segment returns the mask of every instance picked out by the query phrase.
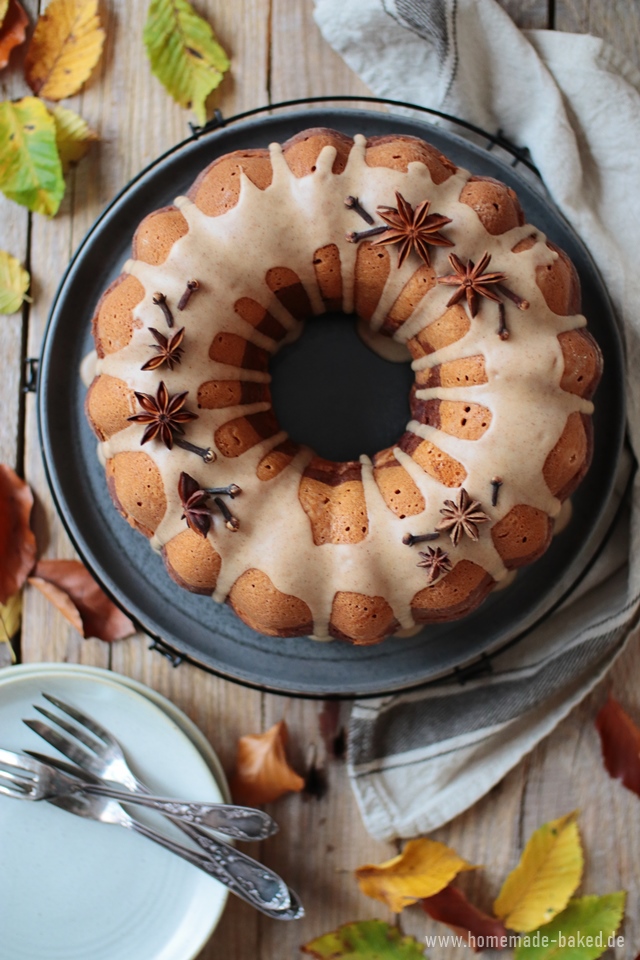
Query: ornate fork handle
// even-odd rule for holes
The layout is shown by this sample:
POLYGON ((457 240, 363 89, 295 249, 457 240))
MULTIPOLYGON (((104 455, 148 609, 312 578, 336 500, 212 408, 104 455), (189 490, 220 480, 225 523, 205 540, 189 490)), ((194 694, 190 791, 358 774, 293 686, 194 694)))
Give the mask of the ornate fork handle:
POLYGON ((282 879, 270 870, 248 856, 209 837, 210 843, 207 849, 200 836, 194 838, 207 850, 207 854, 202 854, 166 837, 136 820, 130 819, 130 827, 136 832, 160 844, 190 862, 227 886, 237 895, 253 906, 271 915, 287 911, 291 903, 288 888, 282 879))
POLYGON ((82 785, 85 792, 115 799, 121 802, 144 806, 193 826, 213 829, 239 840, 252 840, 263 839, 275 833, 278 827, 270 816, 253 808, 230 805, 199 803, 174 800, 153 796, 145 793, 120 790, 103 784, 97 785, 82 785))

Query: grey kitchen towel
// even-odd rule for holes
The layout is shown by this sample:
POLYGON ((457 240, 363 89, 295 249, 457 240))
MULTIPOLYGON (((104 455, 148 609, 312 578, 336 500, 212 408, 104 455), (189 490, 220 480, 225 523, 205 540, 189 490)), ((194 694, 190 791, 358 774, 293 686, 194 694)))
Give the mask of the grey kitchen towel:
MULTIPOLYGON (((627 354, 628 434, 634 457, 640 448, 640 276, 636 258, 640 243, 640 216, 635 206, 640 174, 640 74, 614 50, 595 37, 546 31, 519 31, 495 0, 315 0, 315 16, 324 36, 376 95, 430 107, 467 120, 528 150, 553 200, 587 245, 604 278, 624 330, 627 354)), ((517 643, 492 659, 492 672, 464 684, 446 679, 421 690, 354 703, 350 721, 349 774, 368 831, 380 840, 411 836, 435 829, 472 805, 563 719, 605 674, 625 645, 636 618, 640 597, 640 479, 634 478, 625 511, 591 571, 554 614, 517 643)))

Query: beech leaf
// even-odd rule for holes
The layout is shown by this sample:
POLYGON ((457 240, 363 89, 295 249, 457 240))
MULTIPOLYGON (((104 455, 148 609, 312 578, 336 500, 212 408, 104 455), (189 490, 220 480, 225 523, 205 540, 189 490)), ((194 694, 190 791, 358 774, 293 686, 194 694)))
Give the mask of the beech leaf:
POLYGON ((0 603, 7 604, 10 598, 20 590, 34 566, 37 553, 35 537, 30 527, 30 519, 33 502, 33 495, 28 485, 8 465, 0 464, 0 545, 0 603))
POLYGON ((38 98, 26 97, 18 101, 0 103, 0 189, 9 198, 27 207, 34 212, 52 216, 57 212, 64 193, 65 185, 55 139, 55 123, 44 103, 38 98))
POLYGON ((18 592, 11 597, 6 604, 0 604, 0 668, 16 661, 15 654, 11 642, 12 638, 16 635, 20 626, 22 613, 22 593, 18 592))
POLYGON ((640 729, 617 701, 610 696, 596 717, 596 726, 600 736, 604 764, 610 776, 621 780, 625 787, 640 796, 640 729))
POLYGON ((274 800, 286 793, 292 791, 298 792, 303 789, 305 781, 290 767, 286 758, 285 750, 288 734, 286 723, 282 720, 263 733, 243 736, 238 742, 236 769, 230 784, 231 791, 236 803, 243 805, 257 806, 274 800))
POLYGON ((476 869, 445 844, 426 838, 418 838, 407 843, 401 854, 385 862, 375 865, 364 865, 356 869, 355 876, 363 893, 386 904, 392 911, 397 912, 421 899, 430 897, 444 889, 460 871, 476 869))
POLYGON ((105 37, 98 15, 98 0, 52 0, 37 21, 25 61, 25 75, 28 83, 34 93, 44 98, 57 101, 77 93, 90 76, 101 55, 105 37))
POLYGON ((515 869, 509 874, 494 904, 494 912, 504 923, 506 927, 519 932, 529 932, 548 922, 565 908, 570 898, 580 883, 583 867, 583 856, 575 812, 543 825, 531 836, 515 869))
POLYGON ((433 920, 444 923, 460 936, 477 952, 487 949, 500 949, 508 945, 508 933, 502 922, 473 905, 459 889, 449 885, 431 897, 422 900, 422 908, 433 920))
POLYGON ((566 909, 551 921, 533 933, 523 935, 515 952, 515 960, 596 960, 607 950, 609 938, 613 937, 622 920, 626 895, 623 890, 603 896, 586 896, 570 901, 566 909))
POLYGON ((112 642, 129 636, 135 632, 135 627, 131 620, 110 600, 81 562, 74 560, 40 560, 36 566, 28 582, 39 589, 58 609, 66 618, 85 638, 94 637, 107 642, 112 642))
POLYGON ((74 111, 58 105, 51 112, 55 123, 56 143, 62 166, 63 172, 66 173, 70 167, 80 161, 84 156, 92 143, 99 139, 96 133, 90 129, 85 120, 74 111))
POLYGON ((25 41, 29 19, 19 0, 5 0, 3 13, 3 5, 0 1, 0 70, 8 65, 10 55, 13 49, 25 41))
POLYGON ((229 66, 229 59, 217 40, 209 23, 198 15, 187 0, 151 0, 144 30, 144 41, 153 74, 161 81, 174 100, 183 107, 194 110, 199 123, 203 125, 206 121, 206 98, 218 86, 229 66))
POLYGON ((30 284, 30 276, 17 259, 5 251, 0 250, 0 314, 12 314, 17 312, 26 298, 26 294, 30 284))
POLYGON ((302 946, 301 951, 319 960, 426 960, 423 946, 410 936, 403 936, 396 928, 380 920, 374 919, 342 925, 336 930, 319 937, 302 946))

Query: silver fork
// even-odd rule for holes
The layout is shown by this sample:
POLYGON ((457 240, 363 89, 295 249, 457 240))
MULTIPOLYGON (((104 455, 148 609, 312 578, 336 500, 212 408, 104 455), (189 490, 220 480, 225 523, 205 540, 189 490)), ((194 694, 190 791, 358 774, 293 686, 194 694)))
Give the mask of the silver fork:
MULTIPOLYGON (((129 792, 149 795, 150 791, 135 775, 129 766, 122 747, 113 735, 92 718, 56 697, 43 693, 44 698, 76 722, 78 726, 36 705, 36 710, 71 736, 72 740, 38 720, 24 720, 25 724, 71 761, 100 779, 122 784, 129 792), (83 744, 88 750, 83 749, 79 744, 83 744)), ((217 839, 197 826, 181 822, 168 817, 206 852, 212 866, 208 871, 238 896, 265 913, 279 919, 298 919, 304 915, 304 910, 297 896, 276 873, 252 858, 217 839)))
MULTIPOLYGON (((77 816, 123 827, 132 831, 158 844, 214 877, 219 878, 215 861, 209 856, 178 842, 132 818, 116 800, 95 796, 90 796, 83 792, 78 793, 44 798, 50 803, 77 816)), ((23 799, 36 799, 37 787, 32 780, 10 771, 3 771, 3 783, 0 787, 0 793, 23 799)), ((297 915, 293 915, 296 907, 302 911, 301 905, 294 894, 294 901, 287 910, 279 910, 269 909, 267 904, 260 905, 245 897, 254 906, 274 919, 297 919, 297 915)))
POLYGON ((264 839, 278 830, 277 826, 271 817, 261 811, 252 808, 216 803, 199 803, 182 801, 116 789, 97 777, 69 764, 31 751, 24 754, 17 754, 0 748, 0 762, 17 773, 19 780, 0 767, 0 784, 3 779, 15 783, 22 782, 28 799, 39 800, 81 792, 112 798, 121 802, 134 804, 166 814, 177 820, 205 827, 240 840, 251 840, 264 839))

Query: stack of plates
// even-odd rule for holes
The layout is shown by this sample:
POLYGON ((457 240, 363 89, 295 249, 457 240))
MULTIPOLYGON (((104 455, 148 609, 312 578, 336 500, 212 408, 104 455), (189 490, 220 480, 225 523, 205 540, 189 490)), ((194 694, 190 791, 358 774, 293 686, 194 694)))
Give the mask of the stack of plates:
MULTIPOLYGON (((21 960, 191 960, 201 951, 220 919, 228 890, 203 872, 146 839, 121 828, 78 818, 46 802, 34 803, 0 796, 0 934, 3 957, 21 960)), ((21 722, 37 715, 32 704, 46 705, 41 692, 51 693, 92 716, 118 738, 138 775, 157 794, 207 801, 228 801, 228 789, 220 763, 206 739, 184 714, 159 694, 129 678, 91 667, 56 664, 14 666, 0 673, 0 746, 15 750, 31 749, 49 753, 53 750, 21 722)), ((139 808, 135 815, 180 839, 183 835, 164 820, 139 808)))

